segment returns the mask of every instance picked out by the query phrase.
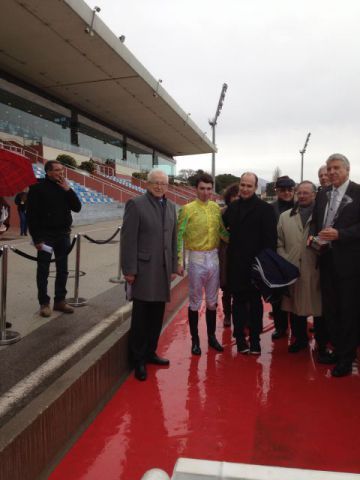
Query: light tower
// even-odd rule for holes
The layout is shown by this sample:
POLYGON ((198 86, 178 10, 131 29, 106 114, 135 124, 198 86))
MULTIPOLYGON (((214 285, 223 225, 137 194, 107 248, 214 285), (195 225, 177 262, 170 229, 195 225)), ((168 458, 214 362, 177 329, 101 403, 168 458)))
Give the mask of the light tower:
MULTIPOLYGON (((226 91, 227 91, 228 86, 225 82, 222 87, 222 88, 219 100, 214 118, 208 121, 212 129, 212 142, 215 146, 215 129, 217 122, 217 120, 220 114, 221 110, 222 109, 226 91)), ((211 173, 213 178, 214 184, 214 192, 215 190, 215 152, 212 152, 212 168, 211 173)))

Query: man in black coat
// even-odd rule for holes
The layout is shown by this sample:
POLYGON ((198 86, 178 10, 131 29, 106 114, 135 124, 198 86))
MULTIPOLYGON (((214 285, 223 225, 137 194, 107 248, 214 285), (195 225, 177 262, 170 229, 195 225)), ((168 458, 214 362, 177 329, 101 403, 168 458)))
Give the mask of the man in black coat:
POLYGON ((356 352, 359 328, 359 311, 358 302, 360 279, 360 186, 349 180, 350 163, 343 154, 333 154, 328 158, 326 165, 331 186, 319 192, 316 199, 311 228, 311 232, 318 241, 322 242, 324 251, 319 260, 323 312, 335 352, 320 355, 318 359, 320 363, 337 363, 331 372, 334 377, 339 377, 352 373, 352 362, 356 356, 356 352))
MULTIPOLYGON (((277 197, 276 201, 272 203, 277 221, 278 223, 280 215, 284 212, 293 208, 294 207, 295 183, 288 175, 278 177, 275 185, 275 189, 277 197)), ((272 302, 272 308, 275 330, 272 335, 272 339, 275 340, 285 336, 288 326, 288 319, 289 313, 282 310, 281 307, 281 300, 277 302, 272 302)), ((292 322, 292 315, 290 312, 290 319, 292 322)))
POLYGON ((256 196, 258 177, 253 173, 245 173, 240 177, 239 200, 234 201, 228 208, 224 215, 224 222, 230 233, 228 252, 228 284, 233 297, 233 311, 234 333, 236 339, 238 352, 245 354, 249 352, 257 356, 261 353, 260 340, 260 335, 262 328, 263 307, 260 293, 253 285, 251 281, 251 269, 255 256, 267 247, 276 251, 277 237, 275 213, 272 206, 263 201, 256 196), (247 325, 250 329, 250 347, 246 340, 244 331, 247 325))
POLYGON ((54 309, 66 313, 73 313, 73 308, 66 304, 65 299, 67 291, 66 286, 68 274, 68 263, 67 254, 70 244, 70 235, 72 220, 71 210, 78 213, 81 209, 81 203, 76 194, 70 187, 64 176, 64 168, 62 164, 56 161, 48 161, 45 165, 45 179, 30 187, 27 208, 27 218, 30 235, 37 250, 37 276, 38 298, 40 305, 40 316, 47 317, 51 316, 50 299, 47 288, 50 262, 53 250, 56 261, 56 273, 55 286, 54 309))

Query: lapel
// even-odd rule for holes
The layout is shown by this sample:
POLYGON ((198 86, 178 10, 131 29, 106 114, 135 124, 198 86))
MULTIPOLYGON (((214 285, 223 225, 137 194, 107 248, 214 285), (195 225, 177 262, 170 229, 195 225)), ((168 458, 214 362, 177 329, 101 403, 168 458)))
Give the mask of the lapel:
POLYGON ((245 208, 241 208, 244 202, 240 201, 239 200, 237 211, 238 209, 237 216, 237 221, 239 224, 243 222, 247 216, 253 212, 256 207, 258 203, 258 199, 255 195, 254 198, 250 200, 251 204, 245 208))
POLYGON ((354 183, 350 182, 346 191, 343 197, 336 213, 336 215, 334 219, 334 223, 335 223, 337 219, 338 219, 345 207, 353 202, 353 198, 352 198, 351 194, 353 190, 353 184, 354 183))
POLYGON ((330 186, 325 189, 325 190, 320 192, 319 201, 319 218, 321 225, 322 225, 324 218, 326 207, 331 195, 332 186, 330 186))

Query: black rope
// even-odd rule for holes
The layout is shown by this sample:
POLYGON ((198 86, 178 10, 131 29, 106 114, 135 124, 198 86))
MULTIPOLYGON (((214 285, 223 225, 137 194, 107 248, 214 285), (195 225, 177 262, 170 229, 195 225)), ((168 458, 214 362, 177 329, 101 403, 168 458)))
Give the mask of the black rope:
MULTIPOLYGON (((17 247, 10 246, 10 249, 15 253, 18 255, 30 260, 34 261, 38 261, 38 258, 34 256, 28 254, 16 248, 17 247)), ((76 242, 76 235, 73 239, 71 244, 67 252, 63 256, 50 260, 50 263, 52 263, 59 259, 69 255, 71 252, 76 242)))
POLYGON ((97 240, 93 239, 87 235, 85 234, 81 235, 85 238, 92 243, 99 244, 104 244, 108 243, 117 235, 120 230, 120 228, 118 228, 114 234, 109 238, 105 240, 97 240))

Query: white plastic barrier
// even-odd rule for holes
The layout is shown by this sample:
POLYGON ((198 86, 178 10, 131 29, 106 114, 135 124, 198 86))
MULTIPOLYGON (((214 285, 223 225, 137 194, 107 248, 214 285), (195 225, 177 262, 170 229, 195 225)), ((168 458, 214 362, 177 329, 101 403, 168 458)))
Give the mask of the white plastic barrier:
MULTIPOLYGON (((234 463, 221 462, 181 458, 177 461, 171 480, 360 480, 360 475, 347 473, 299 469, 234 463)), ((161 480, 163 477, 153 477, 157 480, 161 480)))

